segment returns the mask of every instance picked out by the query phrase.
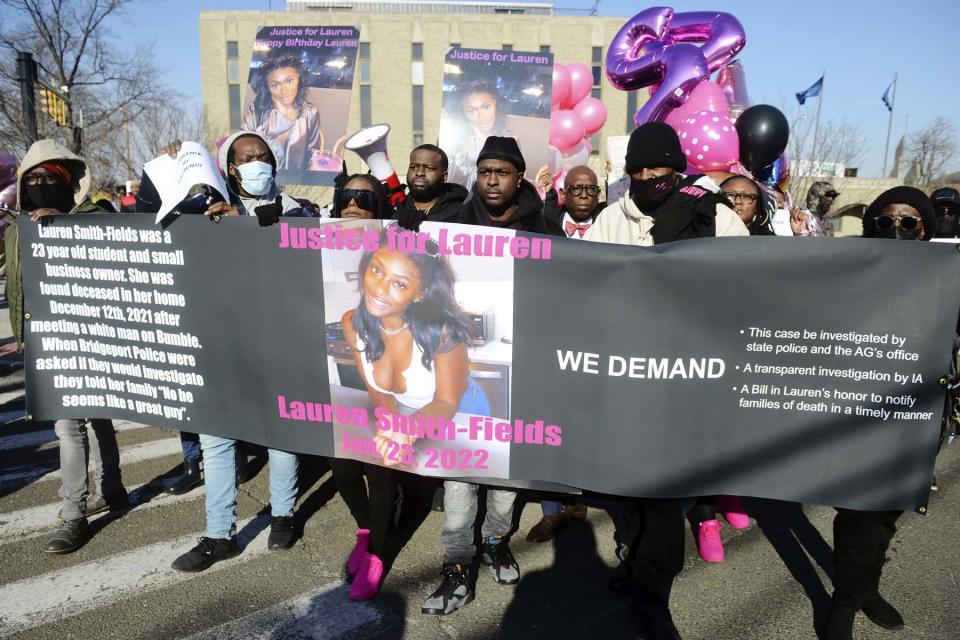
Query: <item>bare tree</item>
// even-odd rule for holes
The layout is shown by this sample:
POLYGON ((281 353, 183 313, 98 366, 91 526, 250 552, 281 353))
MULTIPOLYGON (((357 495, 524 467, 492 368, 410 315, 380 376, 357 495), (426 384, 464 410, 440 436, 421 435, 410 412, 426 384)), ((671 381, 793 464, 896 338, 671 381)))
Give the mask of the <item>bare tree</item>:
MULTIPOLYGON (((0 25, 0 42, 10 49, 31 52, 40 66, 42 76, 67 94, 73 106, 68 127, 60 128, 39 116, 43 136, 57 138, 78 151, 72 128, 83 125, 83 153, 96 166, 95 173, 99 178, 119 178, 130 159, 116 156, 116 137, 150 111, 170 101, 168 92, 156 79, 158 74, 146 55, 124 55, 110 44, 106 23, 111 16, 119 16, 133 0, 0 0, 0 7, 4 8, 4 19, 0 25)), ((15 83, 15 70, 11 60, 5 60, 0 70, 0 144, 12 149, 25 148, 27 140, 20 112, 20 95, 15 83)))
POLYGON ((915 186, 927 187, 935 184, 950 162, 956 157, 958 151, 957 130, 947 118, 941 117, 923 129, 910 135, 906 148, 907 165, 910 169, 908 174, 909 182, 915 186))

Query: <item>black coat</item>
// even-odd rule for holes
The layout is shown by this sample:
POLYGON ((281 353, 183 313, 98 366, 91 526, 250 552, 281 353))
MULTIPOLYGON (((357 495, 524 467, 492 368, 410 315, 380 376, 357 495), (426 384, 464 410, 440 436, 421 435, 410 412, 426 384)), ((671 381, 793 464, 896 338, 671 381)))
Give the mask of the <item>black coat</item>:
POLYGON ((501 222, 494 221, 478 194, 476 184, 472 188, 470 198, 464 205, 458 222, 465 224, 513 229, 519 231, 525 231, 550 235, 564 235, 561 228, 554 223, 548 224, 542 211, 543 203, 533 185, 528 180, 522 180, 517 194, 518 200, 518 205, 508 220, 501 222))
MULTIPOLYGON (((563 229, 563 220, 566 212, 565 207, 559 204, 559 198, 558 193, 555 189, 551 188, 546 194, 544 201, 543 210, 544 216, 548 227, 552 226, 559 230, 562 235, 566 237, 566 233, 563 229)), ((592 218, 594 222, 599 215, 607 206, 607 202, 599 202, 597 207, 594 211, 592 218)))
POLYGON ((427 220, 434 222, 457 222, 465 201, 470 194, 461 184, 447 182, 443 186, 443 190, 438 200, 426 214, 416 209, 413 199, 408 194, 407 198, 396 210, 395 218, 402 227, 417 232, 421 223, 427 220))

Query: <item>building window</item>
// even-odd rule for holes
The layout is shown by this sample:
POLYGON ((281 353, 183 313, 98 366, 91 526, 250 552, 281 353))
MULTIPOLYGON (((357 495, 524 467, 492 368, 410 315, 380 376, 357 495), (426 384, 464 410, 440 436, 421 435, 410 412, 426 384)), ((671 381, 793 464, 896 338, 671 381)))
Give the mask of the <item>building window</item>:
POLYGON ((513 45, 511 44, 504 44, 502 47, 502 51, 507 52, 512 52, 513 50, 513 45))
POLYGON ((230 119, 230 128, 233 130, 239 129, 241 125, 241 109, 240 86, 237 84, 232 84, 228 86, 229 107, 230 119))
POLYGON ((452 48, 459 48, 461 47, 461 43, 457 42, 458 43, 451 43, 450 46, 452 48))
MULTIPOLYGON (((603 52, 601 47, 592 47, 592 67, 593 85, 591 91, 591 97, 598 99, 602 98, 603 58, 603 52)), ((590 137, 590 141, 592 148, 591 155, 600 155, 601 137, 599 132, 590 137)))
POLYGON ((238 49, 238 41, 227 41, 227 58, 230 59, 239 58, 238 49))
POLYGON ((418 134, 422 137, 424 129, 424 115, 423 92, 423 86, 412 86, 413 127, 412 127, 415 138, 418 134))
POLYGON ((413 142, 414 146, 418 146, 423 144, 424 142, 424 135, 421 133, 415 133, 413 136, 413 142))
POLYGON ((230 129, 238 129, 241 123, 240 82, 239 51, 237 41, 227 41, 227 62, 228 98, 229 107, 230 129))
POLYGON ((637 111, 637 106, 638 100, 637 91, 629 91, 627 94, 627 114, 625 130, 629 135, 635 127, 634 122, 634 116, 637 111))
POLYGON ((543 54, 548 54, 552 51, 551 50, 549 45, 541 45, 539 49, 540 53, 543 54))
POLYGON ((423 43, 412 43, 412 49, 411 53, 413 61, 423 61, 423 43))
POLYGON ((372 93, 370 64, 371 56, 370 43, 362 42, 359 45, 358 55, 360 74, 360 112, 361 127, 366 127, 372 125, 372 112, 371 99, 372 93))

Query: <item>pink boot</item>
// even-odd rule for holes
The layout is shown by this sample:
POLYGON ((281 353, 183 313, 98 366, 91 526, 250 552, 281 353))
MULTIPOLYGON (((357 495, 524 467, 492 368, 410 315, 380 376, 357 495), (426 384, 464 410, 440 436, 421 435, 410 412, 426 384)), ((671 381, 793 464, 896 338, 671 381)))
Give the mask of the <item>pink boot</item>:
POLYGON ((370 553, 364 553, 357 573, 349 589, 348 596, 351 600, 359 601, 370 600, 378 593, 383 577, 384 571, 383 564, 380 558, 370 553))
POLYGON ((750 525, 750 521, 739 498, 735 496, 718 496, 717 501, 717 507, 729 524, 736 529, 747 529, 750 525))
POLYGON ((357 532, 357 537, 355 546, 348 559, 346 567, 347 575, 354 576, 359 572, 363 557, 367 552, 369 541, 370 530, 366 529, 359 529, 357 532))
POLYGON ((717 519, 704 521, 699 525, 698 540, 699 556, 705 561, 715 563, 722 563, 724 560, 724 550, 720 536, 720 524, 717 519))

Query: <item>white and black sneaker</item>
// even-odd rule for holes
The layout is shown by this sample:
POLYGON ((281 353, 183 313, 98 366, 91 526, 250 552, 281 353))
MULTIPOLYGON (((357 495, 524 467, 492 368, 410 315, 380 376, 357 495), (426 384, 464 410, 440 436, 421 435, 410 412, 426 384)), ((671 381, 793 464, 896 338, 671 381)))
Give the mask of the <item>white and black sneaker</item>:
POLYGON ((474 592, 471 581, 470 569, 459 564, 444 564, 442 571, 442 582, 432 595, 425 600, 421 608, 422 613, 434 615, 447 615, 468 604, 474 599, 474 592))
POLYGON ((519 567, 506 541, 502 539, 490 537, 482 544, 482 563, 489 568, 495 581, 500 584, 516 584, 520 579, 519 567))

